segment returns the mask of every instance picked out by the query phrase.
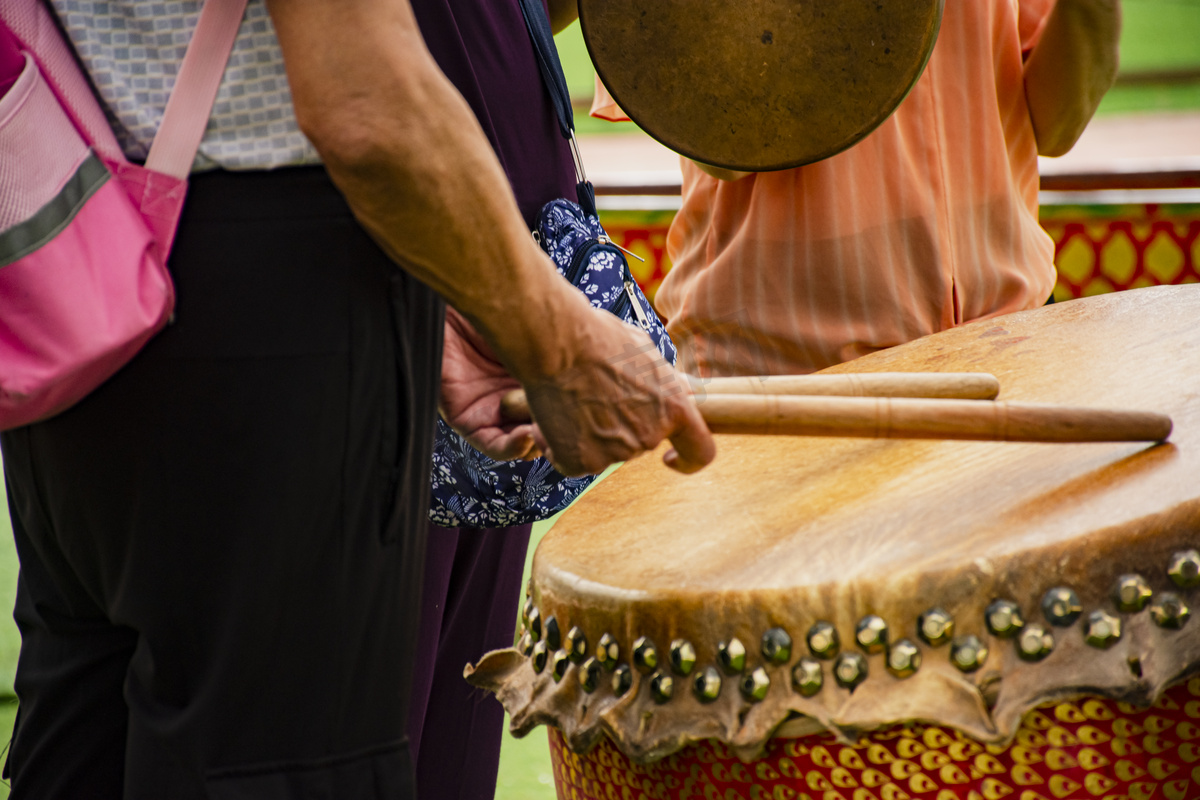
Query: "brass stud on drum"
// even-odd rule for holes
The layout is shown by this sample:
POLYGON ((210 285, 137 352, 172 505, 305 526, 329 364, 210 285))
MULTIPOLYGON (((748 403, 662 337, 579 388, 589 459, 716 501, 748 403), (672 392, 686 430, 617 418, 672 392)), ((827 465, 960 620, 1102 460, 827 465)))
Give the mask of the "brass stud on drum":
POLYGON ((839 655, 834 666, 834 674, 836 682, 844 688, 852 690, 864 681, 868 674, 868 667, 866 659, 860 654, 855 652, 847 652, 839 655))
POLYGON ((685 639, 674 639, 671 644, 669 652, 669 660, 673 671, 682 676, 688 676, 692 671, 696 661, 696 652, 694 646, 685 639))
POLYGON ((558 623, 556 617, 552 616, 545 620, 545 639, 550 649, 557 650, 561 648, 561 637, 558 623))
POLYGON ((954 621, 951 615, 943 609, 936 607, 925 612, 919 616, 917 630, 919 638, 932 646, 940 646, 950 641, 953 635, 954 627, 954 621))
POLYGON ((980 668, 986 660, 989 652, 987 646, 976 636, 972 634, 958 637, 952 641, 950 657, 953 664, 960 670, 964 672, 971 672, 980 668))
POLYGON ((1121 621, 1116 617, 1102 610, 1097 610, 1090 613, 1086 621, 1085 632, 1085 640, 1089 646, 1104 649, 1109 648, 1121 638, 1121 621))
POLYGON ((542 637, 542 623, 539 610, 534 606, 530 611, 527 618, 528 624, 528 630, 534 642, 538 642, 542 637))
POLYGON ((611 671, 615 668, 619 658, 620 648, 615 638, 606 632, 601 637, 597 646, 595 655, 599 662, 603 665, 605 669, 611 671))
POLYGON ((1150 608, 1151 617, 1159 627, 1170 629, 1181 629, 1186 623, 1190 616, 1190 609, 1179 596, 1171 592, 1162 592, 1155 598, 1155 602, 1150 608))
POLYGON ((720 673, 714 666, 707 666, 693 678, 693 691, 698 700, 703 703, 713 702, 719 697, 722 686, 722 678, 720 673))
POLYGON ((731 674, 741 673, 745 667, 746 650, 740 640, 734 637, 727 642, 723 641, 719 643, 717 653, 719 662, 726 673, 731 674))
POLYGON ((570 656, 568 652, 564 650, 558 650, 554 652, 551 661, 551 674, 555 682, 559 682, 564 676, 570 664, 570 656))
POLYGON ((548 656, 548 647, 544 641, 539 641, 534 644, 531 655, 532 665, 535 672, 539 674, 543 671, 546 665, 548 656))
POLYGON ((627 693, 631 687, 633 678, 633 674, 628 664, 620 664, 614 672, 611 681, 611 685, 615 696, 620 697, 627 693))
POLYGON ((1174 583, 1181 588, 1193 588, 1200 585, 1200 552, 1194 549, 1186 550, 1173 555, 1168 567, 1168 573, 1174 583))
POLYGON ((812 697, 820 691, 823 685, 823 669, 821 663, 815 658, 808 656, 803 656, 792 669, 792 682, 797 691, 804 697, 812 697))
POLYGON ((914 674, 920 667, 922 658, 920 650, 916 644, 907 639, 902 639, 889 646, 886 662, 887 670, 899 678, 906 678, 914 674))
POLYGON ((668 674, 660 672, 654 675, 650 682, 650 690, 651 696, 655 703, 660 705, 670 700, 673 694, 674 682, 672 677, 668 674))
POLYGON ((776 664, 784 664, 789 660, 791 655, 792 641, 791 636, 782 628, 776 627, 770 629, 764 633, 761 642, 761 653, 770 662, 776 664))
POLYGON ((1048 590, 1042 601, 1042 610, 1047 620, 1053 625, 1060 627, 1069 627, 1078 619, 1082 612, 1081 604, 1078 596, 1073 590, 1063 587, 1057 587, 1048 590))
POLYGON ((597 688, 602 668, 600 663, 595 657, 590 657, 580 665, 577 677, 581 688, 587 693, 591 693, 597 688))
POLYGON ((1025 625, 1025 621, 1019 607, 1013 601, 998 599, 989 605, 985 611, 985 620, 988 630, 995 636, 999 638, 1013 638, 1025 625))
POLYGON ((1054 636, 1042 626, 1037 624, 1032 624, 1024 627, 1016 636, 1016 645, 1018 656, 1027 661, 1039 661, 1047 656, 1054 648, 1054 636))
POLYGON ((764 700, 770 688, 770 679, 765 669, 759 666, 741 678, 739 682, 739 688, 746 701, 757 702, 764 700))
POLYGON ((1145 608, 1152 596, 1152 590, 1144 578, 1136 574, 1121 575, 1116 581, 1113 590, 1113 598, 1118 610, 1128 613, 1139 612, 1145 608))
POLYGON ((522 621, 528 625, 529 620, 536 607, 535 606, 532 597, 527 595, 522 608, 522 621))
POLYGON ((633 664, 640 670, 647 673, 654 671, 658 665, 656 645, 645 636, 637 638, 633 645, 632 656, 633 664))
POLYGON ((837 655, 840 649, 840 639, 836 629, 831 623, 824 621, 817 621, 809 630, 806 637, 807 645, 814 656, 826 659, 832 659, 837 655))
POLYGON ((883 652, 886 648, 888 643, 888 626, 885 620, 877 615, 867 615, 860 620, 856 628, 855 638, 860 647, 867 653, 872 654, 883 652))
POLYGON ((588 645, 587 638, 583 631, 577 626, 574 626, 568 631, 566 639, 566 648, 572 661, 576 663, 582 663, 587 657, 587 651, 588 645))
POLYGON ((534 643, 528 631, 525 631, 516 643, 516 648, 522 656, 529 657, 532 651, 534 643))

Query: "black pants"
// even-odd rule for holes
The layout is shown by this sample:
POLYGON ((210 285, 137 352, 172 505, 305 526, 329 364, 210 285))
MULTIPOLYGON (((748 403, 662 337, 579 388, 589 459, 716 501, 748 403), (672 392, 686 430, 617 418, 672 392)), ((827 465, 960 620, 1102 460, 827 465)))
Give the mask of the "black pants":
POLYGON ((177 320, 112 380, 60 417, 2 435, 4 466, 21 567, 16 616, 23 640, 16 681, 19 715, 9 761, 14 798, 411 798, 412 766, 405 735, 425 540, 428 472, 440 365, 442 306, 435 294, 397 270, 363 233, 321 169, 297 169, 270 173, 201 175, 194 180, 171 262, 178 292, 177 320))

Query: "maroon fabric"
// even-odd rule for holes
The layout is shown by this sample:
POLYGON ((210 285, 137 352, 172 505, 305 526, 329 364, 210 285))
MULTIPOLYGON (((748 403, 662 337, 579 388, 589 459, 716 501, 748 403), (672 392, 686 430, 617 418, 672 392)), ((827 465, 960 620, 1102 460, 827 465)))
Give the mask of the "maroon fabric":
POLYGON ((558 197, 574 198, 574 173, 569 149, 558 129, 552 102, 538 71, 534 50, 517 0, 414 0, 413 5, 423 36, 439 65, 469 103, 504 167, 524 217, 530 224, 543 203, 558 197))
POLYGON ((409 719, 410 751, 416 764, 418 799, 423 800, 490 800, 494 795, 502 737, 503 709, 493 696, 468 685, 462 676, 463 666, 490 650, 513 645, 521 579, 531 526, 496 529, 461 528, 449 529, 429 526, 420 617, 409 719))
MULTIPOLYGON (((445 529, 430 525, 409 729, 411 748, 416 763, 418 796, 422 800, 490 800, 494 795, 502 733, 503 709, 493 697, 468 685, 462 677, 462 667, 487 651, 512 645, 530 525, 504 529, 445 529)), ((573 198, 575 179, 569 150, 558 129, 552 102, 538 70, 533 47, 517 0, 414 0, 413 6, 424 37, 437 62, 469 103, 505 170, 523 216, 531 227, 540 206, 557 197, 573 198)))

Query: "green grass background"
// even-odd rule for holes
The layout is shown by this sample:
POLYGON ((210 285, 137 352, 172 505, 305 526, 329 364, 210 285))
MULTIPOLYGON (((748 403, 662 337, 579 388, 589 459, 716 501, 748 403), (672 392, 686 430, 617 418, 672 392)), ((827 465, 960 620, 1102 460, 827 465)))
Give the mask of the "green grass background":
MULTIPOLYGON (((1142 73, 1170 70, 1200 70, 1200 0, 1124 0, 1121 73, 1124 79, 1142 73)), ((497 793, 498 800, 552 800, 555 796, 545 730, 539 728, 522 741, 506 735, 503 746, 497 793)), ((1154 85, 1122 82, 1103 101, 1100 113, 1112 114, 1167 110, 1190 110, 1200 108, 1200 81, 1194 79, 1189 82, 1154 85)), ((571 92, 577 103, 576 123, 581 134, 637 131, 631 123, 615 124, 589 119, 585 111, 592 94, 592 68, 577 23, 558 36, 559 49, 571 92)), ((8 611, 0 611, 0 741, 6 741, 16 707, 12 684, 20 638, 8 611)), ((0 513, 0 609, 11 609, 15 595, 17 564, 8 515, 0 513)), ((527 576, 533 549, 554 521, 536 525, 525 570, 527 576)), ((7 786, 0 785, 0 799, 7 797, 7 786)))

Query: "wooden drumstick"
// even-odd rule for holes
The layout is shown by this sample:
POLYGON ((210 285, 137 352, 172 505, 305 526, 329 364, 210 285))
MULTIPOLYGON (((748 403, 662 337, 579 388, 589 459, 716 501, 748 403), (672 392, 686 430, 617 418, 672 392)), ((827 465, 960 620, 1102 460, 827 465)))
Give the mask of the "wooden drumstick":
MULTIPOLYGON (((999 380, 989 373, 851 373, 824 375, 785 375, 722 377, 707 379, 689 378, 698 395, 775 395, 948 398, 991 400, 998 395, 1000 388, 999 380)), ((522 390, 515 390, 502 397, 501 407, 504 418, 515 421, 529 420, 531 415, 522 390)))
POLYGON ((1001 386, 995 376, 987 373, 883 372, 879 373, 858 373, 727 377, 706 379, 690 378, 697 394, 725 394, 884 397, 952 398, 990 400, 998 395, 1001 386))
POLYGON ((713 433, 979 440, 988 441, 1046 442, 1163 441, 1173 428, 1169 416, 1151 412, 1001 402, 987 403, 946 399, 811 397, 720 395, 704 399, 700 404, 702 414, 713 433))
MULTIPOLYGON (((773 395, 714 395, 697 401, 702 415, 712 432, 734 434, 830 436, 870 438, 905 438, 1029 442, 1060 442, 1164 441, 1169 435, 1173 424, 1168 416, 1150 412, 1000 402, 984 403, 966 400, 942 399, 779 396, 773 395)), ((515 390, 502 398, 502 415, 514 421, 528 420, 530 416, 523 390, 515 390)))

